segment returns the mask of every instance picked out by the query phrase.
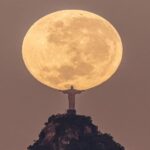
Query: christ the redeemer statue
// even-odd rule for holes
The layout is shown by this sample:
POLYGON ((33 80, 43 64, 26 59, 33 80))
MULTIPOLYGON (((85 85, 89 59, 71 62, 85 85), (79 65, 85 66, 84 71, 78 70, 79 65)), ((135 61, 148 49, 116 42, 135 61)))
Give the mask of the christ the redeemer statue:
POLYGON ((67 90, 61 91, 65 94, 68 94, 69 106, 68 112, 69 111, 75 111, 75 95, 77 94, 79 94, 84 91, 77 90, 73 88, 75 87, 71 86, 71 88, 67 90))

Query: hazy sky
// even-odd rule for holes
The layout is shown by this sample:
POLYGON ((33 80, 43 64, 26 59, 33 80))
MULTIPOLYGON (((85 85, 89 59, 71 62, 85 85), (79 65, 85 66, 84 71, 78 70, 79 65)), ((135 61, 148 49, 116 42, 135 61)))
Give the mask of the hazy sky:
POLYGON ((65 112, 68 105, 66 96, 41 84, 30 75, 26 69, 22 59, 21 52, 22 41, 25 34, 31 24, 41 17, 47 14, 58 10, 67 9, 81 9, 90 11, 98 14, 108 19, 117 29, 122 37, 124 48, 123 61, 116 74, 111 79, 101 86, 94 88, 84 93, 77 97, 77 112, 84 115, 89 115, 93 118, 93 122, 98 125, 99 129, 104 132, 111 133, 118 142, 125 146, 127 150, 144 150, 149 149, 150 131, 150 121, 149 117, 150 111, 150 52, 149 48, 150 38, 150 0, 75 0, 1 0, 0 3, 0 120, 0 149, 9 150, 25 150, 28 145, 33 143, 33 140, 37 139, 39 132, 50 115, 65 112))

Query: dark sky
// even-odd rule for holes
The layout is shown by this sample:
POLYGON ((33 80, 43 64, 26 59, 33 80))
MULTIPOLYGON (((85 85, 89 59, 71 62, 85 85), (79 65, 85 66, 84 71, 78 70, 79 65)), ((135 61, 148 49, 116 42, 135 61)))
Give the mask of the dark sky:
POLYGON ((150 0, 75 0, 1 0, 0 3, 0 149, 9 150, 25 150, 28 145, 32 143, 34 139, 37 139, 38 134, 44 123, 51 114, 64 113, 67 107, 67 97, 61 93, 51 89, 41 84, 32 77, 26 69, 22 60, 21 51, 22 41, 25 34, 31 24, 41 17, 47 14, 58 10, 67 9, 81 9, 90 11, 98 14, 108 19, 117 29, 122 37, 124 48, 123 61, 116 74, 111 79, 100 86, 92 89, 84 93, 77 97, 77 110, 80 114, 92 116, 94 123, 98 125, 100 130, 112 134, 118 142, 125 146, 127 150, 144 150, 149 149, 150 131, 150 55, 149 45, 150 43, 150 0))

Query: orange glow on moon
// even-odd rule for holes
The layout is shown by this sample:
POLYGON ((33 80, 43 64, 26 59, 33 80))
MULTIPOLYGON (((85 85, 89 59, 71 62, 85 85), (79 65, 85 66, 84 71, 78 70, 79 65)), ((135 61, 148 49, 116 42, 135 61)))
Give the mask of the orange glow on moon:
POLYGON ((81 90, 85 90, 99 85, 110 78, 114 74, 118 67, 121 61, 122 57, 122 53, 123 49, 121 39, 118 33, 114 27, 106 20, 100 16, 90 12, 79 10, 64 10, 62 11, 54 12, 40 19, 31 26, 24 39, 22 49, 22 53, 25 64, 29 71, 37 80, 46 85, 50 87, 55 89, 64 90, 69 89, 72 84, 75 89, 81 90))

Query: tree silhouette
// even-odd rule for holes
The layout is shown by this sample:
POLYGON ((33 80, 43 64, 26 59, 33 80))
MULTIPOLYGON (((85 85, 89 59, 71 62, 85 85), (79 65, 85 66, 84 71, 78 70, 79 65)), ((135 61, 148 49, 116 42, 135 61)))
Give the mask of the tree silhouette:
POLYGON ((59 115, 53 115, 49 118, 47 123, 45 123, 45 126, 42 130, 39 135, 39 139, 32 145, 28 146, 28 150, 124 150, 124 147, 122 146, 118 143, 114 141, 112 136, 108 134, 100 132, 97 127, 92 122, 91 118, 86 116, 71 114, 61 114, 63 115, 57 114, 59 115))

